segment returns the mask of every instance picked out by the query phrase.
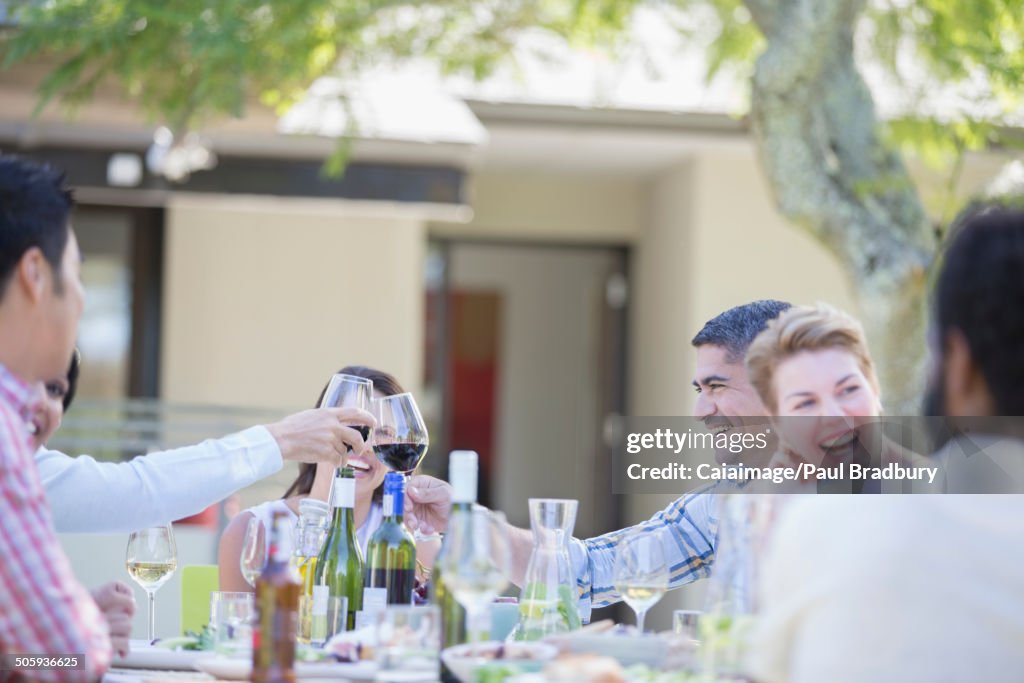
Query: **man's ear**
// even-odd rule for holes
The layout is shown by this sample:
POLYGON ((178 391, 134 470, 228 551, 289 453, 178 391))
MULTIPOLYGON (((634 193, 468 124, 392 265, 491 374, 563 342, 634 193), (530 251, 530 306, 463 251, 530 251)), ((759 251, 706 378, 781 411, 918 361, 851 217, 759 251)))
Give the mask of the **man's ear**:
POLYGON ((47 279, 50 269, 44 255, 38 247, 32 247, 24 253, 18 263, 15 278, 29 300, 33 303, 38 303, 42 298, 47 286, 47 279))
POLYGON ((988 416, 994 414, 995 404, 984 376, 972 357, 967 339, 961 331, 954 328, 947 332, 944 340, 943 365, 946 411, 949 416, 988 416))

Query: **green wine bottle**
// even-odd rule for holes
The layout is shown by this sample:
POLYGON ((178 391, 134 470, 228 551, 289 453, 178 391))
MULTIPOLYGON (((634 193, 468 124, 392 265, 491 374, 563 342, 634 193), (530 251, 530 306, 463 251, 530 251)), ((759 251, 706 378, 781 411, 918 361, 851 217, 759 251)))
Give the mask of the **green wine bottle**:
POLYGON ((416 548, 414 539, 403 523, 405 476, 396 472, 387 472, 384 482, 383 508, 384 520, 371 538, 368 545, 364 591, 367 603, 379 605, 381 596, 388 605, 412 605, 415 580, 416 548))
MULTIPOLYGON (((447 552, 447 544, 442 544, 431 574, 431 601, 440 607, 443 645, 445 648, 467 642, 466 611, 446 586, 441 571, 444 557, 447 552)), ((474 451, 451 451, 449 458, 449 480, 452 487, 452 501, 451 520, 458 515, 470 513, 476 501, 478 473, 478 454, 474 451)))
POLYGON ((316 644, 321 644, 332 635, 333 630, 351 630, 355 628, 355 614, 362 609, 363 587, 363 557, 357 540, 354 519, 355 481, 352 468, 346 467, 337 470, 333 485, 332 496, 333 518, 328 536, 316 560, 312 593, 312 618, 311 641, 316 644), (338 598, 347 598, 346 614, 337 616, 338 598))

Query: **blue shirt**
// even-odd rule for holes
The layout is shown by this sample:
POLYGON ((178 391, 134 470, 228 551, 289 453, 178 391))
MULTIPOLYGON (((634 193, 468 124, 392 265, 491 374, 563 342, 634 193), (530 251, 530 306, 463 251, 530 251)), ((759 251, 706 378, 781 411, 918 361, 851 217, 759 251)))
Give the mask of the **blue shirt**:
POLYGON ((617 545, 635 534, 662 532, 665 543, 666 561, 669 566, 669 589, 709 576, 714 558, 718 525, 718 495, 712 491, 716 486, 709 486, 683 495, 651 518, 639 524, 586 540, 572 539, 570 553, 580 598, 579 605, 581 619, 585 622, 589 621, 592 609, 610 605, 622 599, 612 583, 617 545))

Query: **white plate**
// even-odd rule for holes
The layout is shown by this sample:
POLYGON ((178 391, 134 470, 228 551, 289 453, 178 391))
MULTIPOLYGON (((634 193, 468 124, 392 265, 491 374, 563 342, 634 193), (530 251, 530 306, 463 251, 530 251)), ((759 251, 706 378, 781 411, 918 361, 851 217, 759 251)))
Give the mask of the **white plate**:
POLYGON ((549 644, 538 642, 495 642, 491 641, 472 645, 459 645, 443 650, 441 656, 443 662, 461 683, 472 683, 475 679, 477 670, 481 665, 500 664, 505 663, 511 666, 520 665, 525 668, 541 668, 558 654, 557 648, 549 644), (507 653, 507 659, 488 659, 478 655, 493 653, 500 649, 507 653))
MULTIPOLYGON (((341 663, 321 662, 323 663, 299 662, 295 666, 298 679, 346 679, 354 681, 372 681, 377 668, 375 662, 341 663)), ((207 655, 195 662, 195 668, 216 678, 227 680, 249 680, 251 671, 251 663, 250 659, 230 658, 204 653, 207 655)))
POLYGON ((210 653, 202 651, 176 651, 150 645, 144 640, 132 640, 129 654, 125 658, 115 657, 111 666, 122 668, 131 668, 165 670, 194 670, 194 664, 198 659, 209 657, 210 653))

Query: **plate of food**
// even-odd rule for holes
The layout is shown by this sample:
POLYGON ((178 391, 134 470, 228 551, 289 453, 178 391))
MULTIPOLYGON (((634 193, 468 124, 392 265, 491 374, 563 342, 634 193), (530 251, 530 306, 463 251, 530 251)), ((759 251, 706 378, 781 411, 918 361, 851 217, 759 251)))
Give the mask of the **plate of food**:
POLYGON ((463 683, 473 683, 477 680, 501 680, 509 675, 534 672, 541 670, 547 662, 557 655, 557 649, 550 645, 538 642, 491 642, 460 645, 442 650, 441 659, 455 677, 463 683))
POLYGON ((607 620, 572 632, 550 636, 543 641, 556 647, 561 654, 592 654, 613 658, 625 667, 638 664, 659 668, 680 658, 687 658, 692 655, 693 643, 670 633, 660 634, 641 634, 632 626, 616 625, 607 620))

